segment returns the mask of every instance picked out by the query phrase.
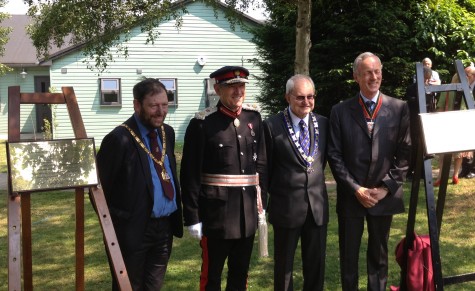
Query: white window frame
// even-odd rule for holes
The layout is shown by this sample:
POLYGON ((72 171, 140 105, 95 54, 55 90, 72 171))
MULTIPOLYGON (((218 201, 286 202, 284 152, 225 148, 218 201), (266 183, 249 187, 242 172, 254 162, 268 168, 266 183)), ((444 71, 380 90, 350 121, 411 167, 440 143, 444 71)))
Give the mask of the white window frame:
POLYGON ((122 104, 121 91, 121 79, 119 78, 99 78, 100 103, 101 105, 106 106, 121 106, 122 104), (106 101, 107 95, 115 95, 117 96, 116 101, 106 101), (103 83, 108 81, 115 81, 117 86, 112 88, 109 87, 110 84, 103 83))
POLYGON ((168 105, 173 107, 177 107, 178 105, 178 90, 177 86, 178 86, 177 78, 158 78, 158 79, 166 88, 167 89, 168 105), (169 97, 173 96, 172 97, 172 98, 169 97))

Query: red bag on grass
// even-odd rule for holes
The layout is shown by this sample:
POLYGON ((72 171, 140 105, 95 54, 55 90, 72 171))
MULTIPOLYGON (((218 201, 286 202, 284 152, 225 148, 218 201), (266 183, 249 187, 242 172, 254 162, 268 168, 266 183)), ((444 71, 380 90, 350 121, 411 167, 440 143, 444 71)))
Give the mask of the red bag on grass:
MULTIPOLYGON (((406 279, 407 291, 434 291, 435 289, 433 277, 432 262, 430 240, 428 235, 417 236, 419 235, 414 234, 414 240, 412 244, 408 249, 407 262, 406 279)), ((396 260, 402 268, 404 257, 404 246, 406 238, 403 238, 398 244, 395 251, 396 256, 396 260)), ((391 286, 390 291, 396 291, 401 288, 396 286, 391 286)))

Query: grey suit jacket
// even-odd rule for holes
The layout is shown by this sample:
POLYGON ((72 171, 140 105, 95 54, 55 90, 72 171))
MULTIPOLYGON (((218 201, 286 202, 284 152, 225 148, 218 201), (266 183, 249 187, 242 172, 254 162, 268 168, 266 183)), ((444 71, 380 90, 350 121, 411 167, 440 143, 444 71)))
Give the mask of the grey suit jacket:
MULTIPOLYGON (((291 138, 285 123, 283 113, 281 112, 264 121, 264 128, 268 166, 269 190, 269 199, 268 210, 270 223, 281 227, 292 228, 298 227, 304 224, 308 210, 310 206, 316 225, 323 225, 328 223, 328 199, 323 170, 326 163, 326 146, 328 127, 328 119, 320 115, 316 115, 318 126, 318 151, 313 164, 314 172, 307 174, 305 162, 291 138)), ((309 130, 313 141, 314 123, 310 122, 309 130)))
POLYGON ((409 128, 410 119, 408 107, 406 102, 381 94, 382 105, 376 118, 372 137, 369 133, 362 109, 358 101, 359 95, 334 106, 331 113, 330 122, 330 138, 328 156, 330 166, 337 184, 337 212, 343 216, 364 216, 368 213, 372 215, 390 215, 403 212, 404 210, 402 185, 408 166, 411 145, 409 128), (381 186, 385 184, 389 190, 388 195, 372 208, 366 209, 358 201, 354 192, 361 186, 369 188, 381 186))

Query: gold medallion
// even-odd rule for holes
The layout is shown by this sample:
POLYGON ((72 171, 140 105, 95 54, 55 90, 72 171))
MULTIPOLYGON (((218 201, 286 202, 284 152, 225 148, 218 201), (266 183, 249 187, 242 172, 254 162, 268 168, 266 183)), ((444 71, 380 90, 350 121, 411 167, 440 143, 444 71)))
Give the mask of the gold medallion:
POLYGON ((162 179, 166 181, 170 180, 170 176, 168 174, 165 170, 164 168, 161 173, 162 179))

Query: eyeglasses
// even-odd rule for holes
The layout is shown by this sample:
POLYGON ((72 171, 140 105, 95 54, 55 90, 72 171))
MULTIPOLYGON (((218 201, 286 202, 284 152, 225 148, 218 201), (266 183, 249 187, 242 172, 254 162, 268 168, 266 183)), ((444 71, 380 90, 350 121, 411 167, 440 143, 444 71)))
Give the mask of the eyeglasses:
POLYGON ((314 100, 315 96, 316 96, 315 94, 307 95, 308 96, 298 95, 299 96, 290 93, 290 95, 294 96, 295 97, 297 101, 304 101, 305 99, 310 100, 314 100))

